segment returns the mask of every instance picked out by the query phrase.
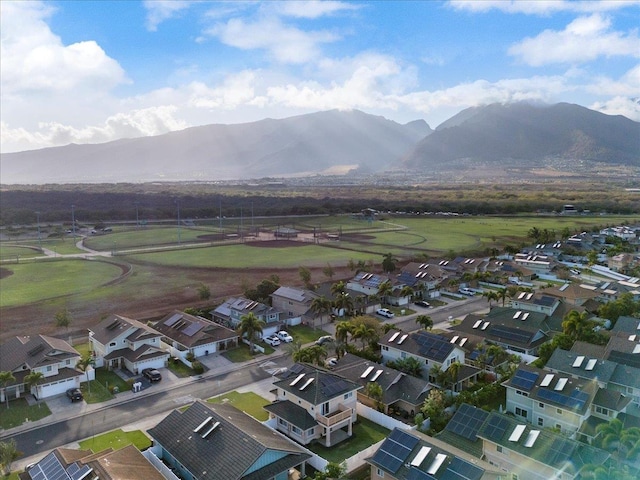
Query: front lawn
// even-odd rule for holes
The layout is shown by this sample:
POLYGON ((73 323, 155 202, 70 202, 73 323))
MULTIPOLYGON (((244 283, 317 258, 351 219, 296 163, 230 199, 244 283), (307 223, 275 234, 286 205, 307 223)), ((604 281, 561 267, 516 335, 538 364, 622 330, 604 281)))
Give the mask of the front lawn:
POLYGON ((168 369, 178 377, 181 378, 185 378, 191 376, 196 375, 196 372, 191 368, 181 361, 179 360, 170 359, 168 363, 168 369))
POLYGON ((363 417, 358 416, 358 421, 353 427, 353 436, 333 447, 327 448, 318 443, 314 443, 307 448, 330 462, 340 463, 368 447, 384 439, 390 434, 389 430, 363 417))
POLYGON ((138 430, 126 432, 120 429, 119 429, 87 439, 79 443, 80 449, 89 449, 96 453, 100 452, 106 449, 111 448, 117 450, 132 444, 139 450, 144 450, 150 447, 152 442, 142 431, 138 430))
POLYGON ((228 403, 248 414, 260 421, 264 421, 268 420, 269 416, 268 412, 262 408, 270 403, 270 402, 264 398, 252 392, 240 393, 236 391, 233 391, 226 394, 206 400, 210 403, 228 403))
MULTIPOLYGON (((249 350, 249 345, 242 343, 237 347, 226 351, 222 353, 222 357, 223 356, 232 362, 237 363, 243 362, 251 360, 255 358, 259 355, 263 355, 264 354, 258 353, 252 355, 249 350)), ((256 342, 256 345, 259 345, 266 350, 265 351, 264 355, 267 355, 271 354, 275 351, 272 347, 262 342, 256 342)))
POLYGON ((112 371, 107 370, 103 368, 97 368, 95 371, 95 380, 91 381, 89 386, 86 381, 81 384, 81 388, 84 398, 87 403, 98 403, 113 399, 115 393, 131 390, 131 386, 125 381, 112 371))
POLYGON ((24 398, 9 401, 9 406, 8 410, 4 401, 0 406, 0 427, 6 430, 21 425, 27 421, 36 421, 46 417, 52 413, 44 401, 40 401, 38 405, 29 406, 24 398))
POLYGON ((131 389, 131 386, 114 372, 103 368, 96 368, 96 380, 107 388, 110 392, 115 393, 119 393, 112 391, 114 387, 118 389, 119 392, 127 391, 131 389))
POLYGON ((302 345, 308 344, 313 342, 322 336, 327 335, 326 331, 319 329, 315 329, 306 325, 298 325, 296 326, 291 326, 287 327, 287 330, 291 335, 294 339, 294 342, 298 342, 302 345))

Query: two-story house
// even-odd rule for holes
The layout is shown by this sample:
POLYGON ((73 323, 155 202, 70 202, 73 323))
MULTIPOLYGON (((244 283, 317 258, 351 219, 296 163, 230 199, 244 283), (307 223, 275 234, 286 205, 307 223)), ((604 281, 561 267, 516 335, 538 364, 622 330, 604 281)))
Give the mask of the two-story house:
POLYGON ((210 312, 214 321, 232 329, 237 329, 245 315, 252 313, 260 320, 264 322, 262 336, 266 337, 275 333, 282 328, 280 316, 281 311, 271 306, 242 297, 228 299, 214 310, 210 312))
POLYGON ((398 280, 414 289, 417 295, 425 298, 429 297, 433 298, 439 296, 438 290, 441 284, 446 280, 447 276, 437 263, 429 262, 417 263, 419 262, 411 262, 402 268, 401 272, 398 276, 398 280))
POLYGON ((367 296, 374 296, 378 294, 380 285, 386 282, 390 282, 393 292, 384 299, 385 303, 398 306, 402 305, 406 305, 411 301, 411 296, 405 296, 400 293, 405 285, 398 277, 390 275, 384 275, 365 272, 360 272, 347 282, 346 288, 361 293, 367 296))
POLYGON ((395 428, 367 461, 371 466, 371 480, 452 480, 456 479, 475 480, 499 480, 502 472, 489 464, 437 439, 412 430, 403 430, 395 428))
POLYGON ((381 385, 383 394, 380 401, 386 414, 388 414, 390 409, 412 418, 420 410, 430 391, 434 386, 424 379, 415 377, 355 355, 347 353, 339 359, 333 368, 333 372, 355 383, 360 384, 363 388, 357 392, 358 402, 377 408, 376 400, 367 396, 366 389, 367 385, 372 382, 381 385))
POLYGON ((422 366, 422 376, 432 382, 436 381, 431 371, 436 367, 443 371, 447 370, 453 363, 457 362, 463 365, 465 364, 465 351, 457 343, 453 343, 445 337, 430 332, 422 331, 408 334, 397 330, 391 330, 379 340, 383 362, 395 361, 412 357, 419 361, 422 366))
POLYGON ((154 325, 154 329, 163 335, 162 342, 163 348, 169 351, 172 357, 179 358, 184 361, 189 353, 195 358, 228 350, 238 345, 238 336, 237 332, 204 318, 177 311, 166 316, 154 325))
POLYGON ((328 448, 352 436, 353 423, 357 420, 356 406, 357 400, 357 391, 363 387, 359 384, 348 380, 337 374, 308 364, 296 363, 290 369, 277 375, 278 380, 274 382, 276 400, 271 404, 264 407, 276 421, 276 429, 305 446, 315 439, 328 448))
POLYGON ((148 430, 154 444, 151 450, 177 473, 180 479, 188 480, 288 480, 290 469, 296 469, 300 479, 305 476, 305 462, 311 457, 308 453, 289 439, 243 412, 230 405, 222 404, 210 404, 198 400, 183 411, 174 410, 154 427, 148 430))
POLYGON ((75 368, 81 356, 76 350, 63 340, 43 335, 21 336, 11 338, 0 346, 0 371, 11 372, 15 380, 7 384, 2 390, 2 402, 7 394, 11 398, 17 398, 26 392, 33 394, 36 398, 41 399, 64 393, 67 389, 79 387, 84 374, 75 368), (32 372, 42 373, 43 377, 39 383, 29 388, 24 378, 32 372))
POLYGON ((136 375, 146 368, 161 368, 167 365, 169 353, 161 349, 161 340, 162 334, 153 328, 136 320, 114 314, 109 316, 97 325, 89 328, 89 339, 96 367, 104 367, 111 370, 125 368, 136 375))
POLYGON ((271 294, 272 304, 273 308, 281 312, 280 317, 283 322, 288 325, 306 324, 315 325, 316 314, 311 311, 311 305, 315 298, 320 298, 319 294, 310 290, 287 286, 281 286, 275 292, 271 294))

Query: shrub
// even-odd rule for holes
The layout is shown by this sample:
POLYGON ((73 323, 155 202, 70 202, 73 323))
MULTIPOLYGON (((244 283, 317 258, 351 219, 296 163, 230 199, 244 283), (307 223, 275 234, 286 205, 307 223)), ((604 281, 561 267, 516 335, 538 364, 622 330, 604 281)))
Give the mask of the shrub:
POLYGON ((196 360, 197 361, 193 361, 192 366, 192 368, 196 374, 202 374, 204 371, 204 367, 200 362, 196 360))

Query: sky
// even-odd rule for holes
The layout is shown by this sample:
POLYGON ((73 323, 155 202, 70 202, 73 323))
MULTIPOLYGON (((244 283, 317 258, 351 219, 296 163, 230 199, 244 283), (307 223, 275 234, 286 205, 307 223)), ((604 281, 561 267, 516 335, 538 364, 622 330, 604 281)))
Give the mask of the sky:
POLYGON ((531 101, 548 103, 567 102, 640 121, 640 0, 570 1, 453 0, 449 1, 189 1, 185 0, 153 1, 0 1, 0 9, 0 149, 3 153, 76 143, 99 143, 118 139, 160 134, 197 125, 251 122, 267 118, 282 118, 329 109, 356 109, 401 123, 423 118, 433 128, 465 108, 498 102, 531 101))

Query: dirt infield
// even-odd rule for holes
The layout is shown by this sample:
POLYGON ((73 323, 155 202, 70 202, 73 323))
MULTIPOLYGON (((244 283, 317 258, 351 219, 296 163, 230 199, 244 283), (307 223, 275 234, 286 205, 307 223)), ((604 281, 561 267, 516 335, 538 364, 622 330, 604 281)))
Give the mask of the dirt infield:
POLYGON ((245 246, 246 245, 254 247, 267 248, 283 248, 298 247, 308 245, 308 243, 299 241, 289 240, 271 240, 269 241, 257 241, 245 242, 245 246))

